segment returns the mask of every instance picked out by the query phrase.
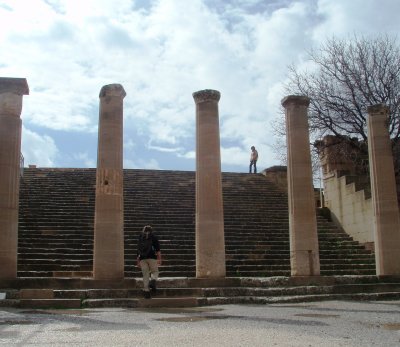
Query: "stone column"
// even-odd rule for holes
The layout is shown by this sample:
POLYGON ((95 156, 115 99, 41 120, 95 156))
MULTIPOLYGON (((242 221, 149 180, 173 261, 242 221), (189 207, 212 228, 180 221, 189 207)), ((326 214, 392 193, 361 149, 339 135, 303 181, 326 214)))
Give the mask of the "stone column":
POLYGON ((17 252, 18 230, 19 187, 21 148, 21 132, 22 122, 20 117, 22 109, 22 105, 23 95, 29 95, 29 90, 26 79, 22 78, 0 78, 0 178, 1 182, 0 187, 0 279, 17 278, 17 252))
POLYGON ((378 276, 389 275, 400 275, 400 222, 395 180, 393 158, 388 128, 388 116, 389 108, 381 104, 368 107, 368 136, 369 162, 371 182, 372 200, 374 212, 373 218, 374 222, 375 253, 376 261, 376 272, 378 276))
POLYGON ((126 94, 123 87, 119 84, 111 84, 103 87, 100 92, 100 104, 98 138, 98 152, 96 182, 95 220, 94 227, 94 279, 124 279, 124 252, 123 191, 123 99, 126 94))
POLYGON ((225 259, 224 222, 222 192, 221 170, 220 147, 219 125, 218 102, 220 98, 220 93, 215 90, 204 90, 192 93, 196 104, 196 277, 201 278, 207 278, 226 277, 225 259))
POLYGON ((286 97, 281 101, 285 109, 286 121, 287 147, 287 162, 289 213, 291 276, 318 276, 320 273, 319 250, 317 228, 315 204, 312 177, 308 120, 307 111, 310 101, 308 97, 291 95, 286 97))

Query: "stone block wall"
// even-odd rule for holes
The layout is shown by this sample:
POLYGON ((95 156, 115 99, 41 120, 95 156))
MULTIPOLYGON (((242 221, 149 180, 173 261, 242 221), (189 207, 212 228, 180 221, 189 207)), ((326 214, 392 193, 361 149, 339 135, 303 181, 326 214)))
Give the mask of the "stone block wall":
POLYGON ((286 192, 288 191, 287 174, 287 167, 285 166, 273 166, 271 167, 266 169, 262 171, 262 174, 266 176, 269 180, 276 184, 279 188, 286 192))
POLYGON ((325 204, 330 210, 332 218, 336 224, 342 227, 344 231, 354 238, 357 241, 363 244, 368 248, 374 240, 373 235, 373 219, 372 200, 369 196, 368 192, 363 189, 359 190, 356 189, 356 182, 349 183, 348 176, 339 176, 337 171, 334 171, 324 177, 324 188, 325 204))

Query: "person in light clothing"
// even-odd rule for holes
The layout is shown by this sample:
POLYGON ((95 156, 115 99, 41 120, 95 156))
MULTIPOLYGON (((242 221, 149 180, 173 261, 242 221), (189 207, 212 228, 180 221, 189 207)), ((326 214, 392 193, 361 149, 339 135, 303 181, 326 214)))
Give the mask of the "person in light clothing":
POLYGON ((257 169, 256 165, 258 158, 258 153, 254 146, 251 147, 250 164, 249 169, 249 173, 252 173, 252 166, 254 166, 254 173, 257 173, 257 169))

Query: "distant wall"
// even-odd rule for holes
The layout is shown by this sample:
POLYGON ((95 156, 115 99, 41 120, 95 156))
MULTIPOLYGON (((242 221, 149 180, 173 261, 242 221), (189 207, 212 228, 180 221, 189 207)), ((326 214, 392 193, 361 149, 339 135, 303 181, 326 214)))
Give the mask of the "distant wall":
MULTIPOLYGON (((285 166, 273 166, 262 171, 262 174, 266 176, 269 180, 276 184, 279 188, 287 193, 288 192, 287 171, 287 167, 285 166)), ((315 207, 321 207, 321 196, 319 188, 315 189, 314 190, 315 207)), ((324 199, 323 197, 322 195, 322 199, 324 199)))
MULTIPOLYGON (((331 217, 333 221, 355 240, 359 242, 369 249, 374 250, 372 199, 370 197, 369 182, 366 182, 364 177, 360 177, 352 175, 342 175, 343 170, 336 170, 324 173, 324 206, 329 208, 331 217), (362 190, 360 187, 366 187, 362 190)), ((286 166, 275 166, 266 169, 262 172, 267 178, 283 190, 287 192, 287 171, 286 166)), ((315 189, 315 196, 316 206, 319 206, 320 194, 318 189, 315 189)))
POLYGON ((287 167, 285 166, 273 166, 262 171, 263 176, 264 175, 271 181, 284 191, 287 192, 288 188, 287 179, 287 167))
POLYGON ((356 191, 357 182, 349 182, 350 178, 349 176, 338 177, 338 171, 335 170, 324 176, 324 182, 325 204, 330 210, 332 218, 335 222, 343 228, 345 232, 352 236, 357 241, 363 244, 369 249, 374 242, 373 231, 373 217, 372 200, 367 192, 363 189, 356 191))

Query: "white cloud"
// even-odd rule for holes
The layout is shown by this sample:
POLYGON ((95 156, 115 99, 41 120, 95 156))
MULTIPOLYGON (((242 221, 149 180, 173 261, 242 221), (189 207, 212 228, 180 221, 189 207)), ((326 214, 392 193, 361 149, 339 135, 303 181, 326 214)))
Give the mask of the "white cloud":
POLYGON ((95 168, 96 166, 96 161, 91 158, 90 157, 88 153, 89 152, 81 152, 73 154, 74 159, 83 164, 78 167, 84 166, 83 167, 91 168, 95 168))
POLYGON ((315 28, 314 32, 315 38, 319 41, 323 40, 327 37, 334 35, 339 36, 348 36, 353 34, 374 35, 378 33, 386 33, 398 35, 400 29, 398 19, 398 14, 400 11, 400 2, 391 0, 354 0, 350 1, 346 0, 318 0, 318 13, 324 20, 315 28))
MULTIPOLYGON (((0 1, 0 76, 27 77, 31 93, 24 98, 23 121, 37 129, 80 132, 85 134, 97 131, 99 99, 98 95, 102 85, 121 82, 127 94, 124 100, 124 144, 130 152, 137 149, 134 144, 149 144, 129 166, 141 167, 150 163, 154 167, 164 166, 151 152, 168 151, 176 156, 177 166, 184 157, 191 161, 195 134, 195 107, 192 92, 208 88, 220 90, 221 94, 219 106, 223 151, 244 151, 241 155, 223 158, 222 165, 248 166, 243 161, 250 145, 255 145, 264 153, 269 153, 262 165, 271 166, 277 163, 267 149, 271 141, 270 119, 280 116, 280 100, 284 97, 282 87, 286 79, 287 66, 292 63, 306 67, 306 51, 313 46, 317 46, 332 34, 345 35, 374 33, 377 29, 391 33, 399 33, 399 26, 396 16, 400 9, 400 2, 388 0, 377 1, 371 0, 270 0, 194 0, 183 2, 179 0, 146 1, 116 0, 56 0, 0 1)), ((94 160, 89 153, 87 159, 75 157, 77 166, 94 160)), ((54 146, 58 137, 53 136, 54 146)), ((59 150, 67 153, 67 147, 59 150)), ((67 158, 74 158, 71 152, 67 158)))
POLYGON ((179 153, 183 151, 183 148, 164 147, 159 146, 149 145, 148 147, 149 149, 161 152, 172 153, 179 153))
POLYGON ((50 136, 44 135, 42 136, 24 127, 22 129, 22 153, 24 157, 24 166, 32 165, 36 165, 39 167, 54 167, 55 161, 59 152, 57 147, 54 141, 50 136))
POLYGON ((145 160, 141 159, 136 160, 136 161, 129 159, 124 159, 124 168, 127 169, 146 169, 159 170, 161 169, 158 162, 154 159, 145 160))
POLYGON ((196 157, 196 153, 194 151, 191 151, 187 152, 183 154, 178 154, 178 156, 186 159, 195 159, 196 157))
POLYGON ((243 150, 243 148, 236 147, 232 147, 228 148, 221 147, 221 162, 225 164, 236 165, 239 163, 242 164, 246 163, 246 165, 249 161, 249 156, 248 151, 243 150))
POLYGON ((133 151, 131 150, 135 149, 136 145, 134 141, 132 139, 128 139, 126 142, 125 140, 123 146, 125 150, 133 151))

